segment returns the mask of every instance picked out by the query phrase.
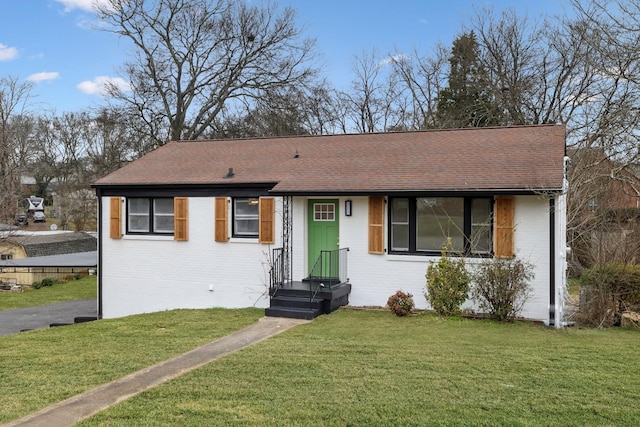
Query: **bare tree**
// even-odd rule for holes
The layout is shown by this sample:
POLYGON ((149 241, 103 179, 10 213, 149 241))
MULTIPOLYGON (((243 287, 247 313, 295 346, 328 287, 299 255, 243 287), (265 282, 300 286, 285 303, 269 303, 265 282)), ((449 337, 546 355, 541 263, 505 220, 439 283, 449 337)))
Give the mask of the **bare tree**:
POLYGON ((304 104, 305 115, 304 120, 306 128, 310 134, 317 135, 336 133, 339 122, 339 115, 335 107, 337 95, 336 91, 332 89, 326 81, 322 81, 306 91, 304 98, 304 104))
POLYGON ((584 59, 586 66, 593 70, 592 81, 582 96, 581 106, 572 117, 571 125, 574 130, 571 149, 575 152, 570 170, 571 190, 569 200, 569 236, 578 251, 579 265, 611 262, 638 263, 640 242, 637 229, 640 194, 640 180, 638 166, 640 159, 640 34, 640 0, 618 1, 572 1, 577 13, 576 26, 581 30, 582 40, 588 47, 589 53, 584 59), (636 214, 629 214, 628 208, 635 208, 636 214))
POLYGON ((105 108, 86 120, 83 127, 83 138, 86 143, 86 150, 85 154, 89 168, 89 183, 123 166, 137 156, 137 152, 131 146, 130 140, 137 136, 130 125, 129 117, 114 109, 110 110, 105 108))
POLYGON ((275 3, 268 2, 263 6, 254 6, 231 0, 164 0, 153 2, 142 0, 110 0, 98 10, 98 16, 108 25, 107 30, 129 39, 136 49, 131 60, 124 65, 124 72, 131 85, 130 93, 111 86, 111 93, 141 117, 149 136, 154 136, 161 145, 168 140, 197 139, 210 131, 225 108, 232 109, 234 101, 248 103, 276 87, 291 85, 305 85, 317 72, 312 66, 314 40, 300 40, 301 30, 295 26, 295 11, 289 7, 279 10, 275 3))
POLYGON ((250 137, 258 137, 313 134, 317 135, 327 133, 334 129, 337 121, 336 116, 332 103, 332 91, 324 81, 311 87, 302 87, 298 88, 287 86, 268 92, 262 97, 246 107, 246 111, 223 111, 215 127, 216 131, 204 135, 210 138, 250 137))
POLYGON ((358 132, 365 133, 385 131, 396 126, 394 115, 393 103, 396 90, 395 80, 387 73, 389 61, 382 58, 376 49, 354 56, 352 68, 355 76, 351 83, 350 91, 340 93, 339 98, 344 113, 341 126, 346 131, 353 129, 358 132))
POLYGON ((30 166, 39 188, 52 190, 55 194, 54 199, 54 205, 56 213, 61 219, 61 224, 64 228, 68 220, 69 209, 66 208, 66 199, 73 193, 82 189, 89 189, 90 182, 93 177, 86 155, 89 143, 86 137, 86 129, 91 122, 91 116, 88 112, 64 113, 59 116, 52 114, 39 116, 35 133, 38 143, 38 147, 35 152, 37 158, 30 166))
POLYGON ((15 77, 8 76, 0 78, 0 221, 8 223, 13 221, 13 216, 16 212, 20 195, 20 178, 19 173, 22 166, 16 157, 18 153, 16 141, 20 133, 19 118, 23 117, 32 95, 33 84, 26 82, 21 82, 15 77))
POLYGON ((403 128, 407 130, 416 130, 434 128, 438 125, 436 117, 437 105, 436 99, 439 92, 445 85, 449 54, 442 44, 437 44, 434 50, 433 56, 423 55, 416 51, 410 56, 399 52, 391 56, 394 73, 398 82, 398 95, 396 100, 399 114, 402 118, 403 128))
POLYGON ((566 19, 562 21, 547 20, 542 23, 518 16, 513 9, 508 9, 497 17, 491 9, 481 9, 471 21, 482 50, 481 61, 486 70, 497 102, 501 107, 502 117, 501 124, 511 125, 555 123, 569 123, 576 112, 584 102, 593 82, 594 72, 586 61, 590 49, 584 38, 584 29, 580 22, 566 19))

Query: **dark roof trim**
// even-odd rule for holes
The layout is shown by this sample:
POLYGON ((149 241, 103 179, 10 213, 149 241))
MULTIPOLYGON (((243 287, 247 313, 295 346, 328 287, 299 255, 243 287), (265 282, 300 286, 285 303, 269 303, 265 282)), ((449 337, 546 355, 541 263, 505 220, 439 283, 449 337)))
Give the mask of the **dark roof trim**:
POLYGON ((212 184, 193 184, 185 185, 181 184, 171 185, 139 185, 95 186, 97 197, 110 196, 139 197, 174 197, 178 196, 187 197, 204 197, 227 196, 237 197, 250 196, 265 196, 269 194, 269 190, 274 187, 277 183, 249 183, 245 184, 222 185, 212 184))
POLYGON ((216 197, 227 196, 234 197, 265 196, 269 195, 276 196, 358 196, 381 195, 395 196, 402 195, 424 196, 437 195, 476 195, 480 196, 497 195, 531 195, 553 193, 560 193, 562 188, 534 189, 467 189, 431 190, 427 189, 421 190, 324 190, 302 191, 287 191, 271 190, 277 185, 276 181, 266 183, 208 184, 142 185, 108 185, 104 186, 94 185, 98 197, 109 196, 138 197, 174 197, 178 196, 191 197, 216 197))

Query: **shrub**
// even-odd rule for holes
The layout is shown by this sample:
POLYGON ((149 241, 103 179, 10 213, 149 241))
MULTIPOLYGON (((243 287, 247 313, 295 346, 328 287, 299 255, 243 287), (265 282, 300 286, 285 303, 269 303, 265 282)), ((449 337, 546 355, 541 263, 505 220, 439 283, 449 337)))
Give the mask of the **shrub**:
POLYGON ((57 281, 53 278, 43 278, 41 282, 43 287, 48 286, 53 286, 56 282, 57 281))
POLYGON ((640 266, 610 263, 610 264, 597 265, 587 270, 581 278, 581 300, 578 320, 585 324, 598 327, 619 325, 624 311, 640 311, 640 266))
POLYGON ((43 287, 52 286, 56 283, 56 280, 52 278, 45 278, 41 280, 43 281, 37 281, 32 284, 32 288, 35 289, 39 289, 43 287))
POLYGON ((495 258, 483 260, 476 268, 473 274, 474 286, 472 292, 473 299, 477 302, 480 309, 494 319, 501 321, 510 321, 516 318, 520 313, 531 292, 529 281, 534 278, 533 265, 514 258, 508 259, 495 258))
POLYGON ((436 263, 432 261, 428 265, 426 277, 427 281, 426 288, 425 297, 435 311, 441 316, 447 316, 459 314, 461 304, 465 302, 468 296, 469 289, 470 277, 465 267, 465 262, 463 258, 450 258, 443 249, 441 259, 436 263))
POLYGON ((414 306, 413 295, 409 293, 406 293, 400 290, 397 291, 397 292, 388 298, 387 304, 387 308, 391 311, 397 316, 405 316, 410 313, 414 306))

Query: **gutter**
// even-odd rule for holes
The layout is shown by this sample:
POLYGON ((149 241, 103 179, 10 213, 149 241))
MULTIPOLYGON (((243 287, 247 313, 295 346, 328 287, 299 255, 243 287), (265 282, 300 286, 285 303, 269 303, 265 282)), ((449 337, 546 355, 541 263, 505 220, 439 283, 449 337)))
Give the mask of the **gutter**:
POLYGON ((103 233, 102 210, 102 192, 100 188, 97 188, 96 191, 98 199, 98 210, 97 221, 98 227, 97 229, 98 233, 97 237, 98 243, 98 257, 97 280, 97 318, 101 320, 103 315, 102 298, 102 247, 103 233))
POLYGON ((549 203, 549 219, 550 233, 549 237, 550 251, 550 258, 549 262, 550 270, 549 297, 549 317, 548 321, 549 326, 555 326, 556 323, 555 314, 556 303, 555 298, 556 289, 555 276, 556 263, 555 256, 555 233, 555 197, 550 194, 549 203))

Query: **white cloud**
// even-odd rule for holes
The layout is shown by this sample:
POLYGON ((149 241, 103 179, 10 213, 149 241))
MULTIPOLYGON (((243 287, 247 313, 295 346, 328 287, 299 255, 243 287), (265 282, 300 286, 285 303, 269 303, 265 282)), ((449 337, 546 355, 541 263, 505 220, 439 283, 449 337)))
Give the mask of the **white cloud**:
POLYGON ((411 59, 408 55, 401 53, 387 57, 378 62, 378 67, 385 67, 391 65, 396 62, 401 62, 411 59))
POLYGON ((123 79, 118 77, 100 76, 95 78, 91 81, 84 81, 77 85, 77 87, 80 91, 84 93, 93 95, 94 94, 103 95, 107 95, 107 85, 114 85, 122 91, 126 92, 130 91, 130 85, 123 79))
POLYGON ((50 81, 59 78, 60 74, 57 72, 39 72, 41 73, 37 73, 30 75, 27 79, 27 81, 36 82, 36 83, 44 81, 50 81))
POLYGON ((98 4, 103 5, 107 5, 108 0, 56 0, 57 2, 63 4, 65 12, 69 12, 75 9, 79 9, 91 12, 95 11, 95 5, 98 4))
POLYGON ((18 56, 18 52, 16 48, 12 47, 9 47, 5 45, 0 43, 0 61, 8 61, 14 59, 18 56))

